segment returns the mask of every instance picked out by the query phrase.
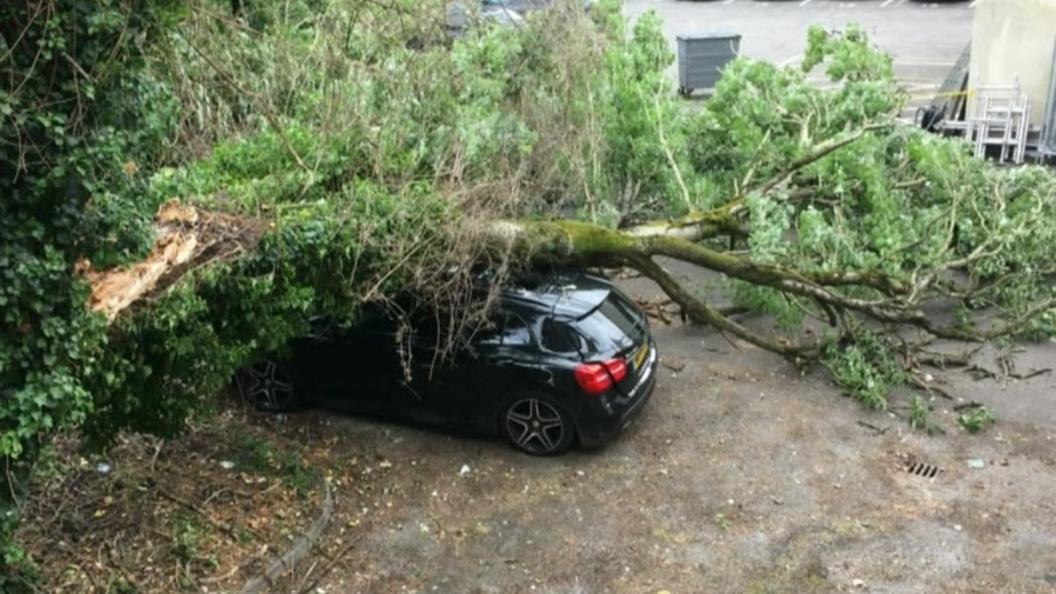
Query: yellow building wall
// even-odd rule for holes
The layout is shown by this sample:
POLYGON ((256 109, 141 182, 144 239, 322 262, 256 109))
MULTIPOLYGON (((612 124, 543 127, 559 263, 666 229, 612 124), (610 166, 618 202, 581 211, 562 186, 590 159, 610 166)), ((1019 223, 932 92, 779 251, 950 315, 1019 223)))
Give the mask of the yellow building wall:
POLYGON ((1032 99, 1032 124, 1041 126, 1046 104, 1056 43, 1056 0, 977 0, 974 10, 971 51, 970 86, 1011 85, 1017 76, 1021 86, 1032 99))

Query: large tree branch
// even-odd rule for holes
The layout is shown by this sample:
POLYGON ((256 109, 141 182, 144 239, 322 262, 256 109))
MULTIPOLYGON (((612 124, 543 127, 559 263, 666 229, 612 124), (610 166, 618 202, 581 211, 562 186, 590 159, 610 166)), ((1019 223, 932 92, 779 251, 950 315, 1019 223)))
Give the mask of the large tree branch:
POLYGON ((120 314, 137 303, 148 300, 178 282, 191 271, 221 261, 231 260, 254 248, 261 237, 266 226, 262 221, 203 211, 175 200, 165 203, 159 210, 154 220, 155 240, 153 250, 141 261, 127 266, 101 271, 94 270, 87 259, 78 264, 78 270, 90 283, 91 292, 89 305, 92 310, 101 313, 111 322, 120 314))
MULTIPOLYGON (((797 159, 776 175, 756 186, 749 185, 755 165, 750 168, 741 192, 720 206, 704 211, 693 211, 683 216, 669 220, 649 222, 624 230, 628 235, 644 237, 663 236, 695 242, 719 236, 747 237, 749 232, 740 216, 747 212, 746 195, 753 192, 767 194, 789 180, 796 172, 853 143, 871 132, 891 125, 886 123, 870 125, 828 140, 819 144, 797 159)), ((802 188, 789 198, 795 199, 813 195, 814 189, 802 188)), ((688 205, 685 187, 679 175, 680 188, 688 205)), ((678 175, 677 164, 672 161, 671 165, 678 175)), ((894 287, 884 285, 882 290, 889 291, 894 287)))
POLYGON ((798 364, 805 359, 815 359, 824 347, 835 339, 818 341, 809 343, 799 343, 783 338, 771 338, 750 330, 725 316, 720 312, 692 294, 650 257, 628 257, 627 263, 658 284, 662 290, 685 310, 694 321, 708 324, 721 331, 728 332, 756 346, 782 355, 798 364))
POLYGON ((665 236, 695 242, 722 236, 746 237, 749 232, 736 215, 742 211, 743 201, 735 200, 722 206, 704 211, 695 211, 677 218, 658 221, 651 221, 622 230, 626 234, 637 237, 646 237, 665 236))
POLYGON ((996 325, 987 330, 975 330, 937 323, 922 310, 916 300, 902 297, 920 289, 878 272, 855 272, 814 274, 765 263, 754 262, 749 258, 713 249, 671 234, 663 224, 644 225, 627 232, 573 221, 495 222, 489 233, 510 242, 531 258, 591 265, 628 264, 656 281, 669 296, 689 311, 695 318, 737 335, 764 348, 784 354, 797 350, 810 351, 817 347, 792 346, 754 335, 722 316, 694 297, 651 259, 656 256, 664 256, 690 263, 756 286, 769 287, 785 294, 808 298, 819 304, 833 319, 838 311, 852 311, 877 322, 916 327, 940 338, 974 342, 984 341, 1018 332, 1033 318, 1053 307, 1053 302, 1043 301, 1007 323, 996 325), (849 296, 848 292, 838 290, 857 287, 870 290, 877 296, 869 299, 849 296))
MULTIPOLYGON (((999 320, 982 330, 936 322, 922 310, 917 298, 924 290, 920 285, 934 274, 912 284, 876 271, 809 272, 769 263, 756 262, 747 256, 716 250, 693 240, 727 234, 730 209, 722 207, 669 222, 648 223, 623 231, 577 221, 487 221, 481 229, 481 239, 530 260, 605 266, 630 266, 656 282, 664 292, 694 319, 794 360, 816 358, 828 340, 800 343, 790 339, 765 336, 734 322, 688 290, 654 260, 662 256, 690 263, 751 285, 770 288, 785 295, 814 302, 832 325, 842 327, 848 311, 879 323, 916 327, 936 337, 977 343, 1020 332, 1036 316, 1055 307, 1052 300, 1041 301, 1012 319, 999 320)), ((266 225, 255 219, 242 220, 200 211, 174 202, 166 205, 157 217, 158 237, 153 253, 145 261, 123 269, 85 273, 92 285, 92 306, 112 320, 126 308, 164 290, 189 271, 217 260, 227 260, 254 246, 266 225)))

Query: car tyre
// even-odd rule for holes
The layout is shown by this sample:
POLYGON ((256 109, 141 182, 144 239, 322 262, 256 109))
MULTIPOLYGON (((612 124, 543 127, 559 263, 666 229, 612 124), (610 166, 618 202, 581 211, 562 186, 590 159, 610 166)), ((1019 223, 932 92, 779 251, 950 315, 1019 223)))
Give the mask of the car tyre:
POLYGON ((541 456, 551 456, 560 454, 568 450, 575 441, 575 429, 572 419, 554 399, 544 394, 528 394, 513 398, 503 409, 500 421, 500 431, 515 448, 530 455, 541 456))
POLYGON ((236 382, 240 395, 244 402, 250 404, 259 411, 273 413, 288 411, 296 406, 297 400, 293 385, 286 370, 283 366, 271 360, 265 360, 245 368, 236 375, 236 382))

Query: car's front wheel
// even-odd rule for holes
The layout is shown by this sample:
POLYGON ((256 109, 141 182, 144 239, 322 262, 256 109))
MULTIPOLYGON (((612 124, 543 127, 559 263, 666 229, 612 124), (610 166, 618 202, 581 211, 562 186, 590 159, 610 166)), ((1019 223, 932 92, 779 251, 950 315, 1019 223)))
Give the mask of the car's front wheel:
POLYGON ((513 399, 504 410, 501 423, 503 433, 514 447, 531 455, 546 456, 559 454, 569 449, 575 440, 575 429, 570 417, 551 398, 541 395, 528 395, 513 399))
POLYGON ((244 401, 252 405, 259 410, 267 412, 282 412, 290 409, 296 404, 296 398, 291 381, 282 366, 273 361, 266 360, 243 369, 236 378, 239 392, 244 401))

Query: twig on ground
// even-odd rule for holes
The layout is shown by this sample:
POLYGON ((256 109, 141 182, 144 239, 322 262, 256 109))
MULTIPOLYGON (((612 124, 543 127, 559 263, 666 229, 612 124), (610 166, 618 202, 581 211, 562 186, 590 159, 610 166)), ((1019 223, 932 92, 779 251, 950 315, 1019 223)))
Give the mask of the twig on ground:
POLYGON ((322 568, 317 576, 309 583, 299 590, 298 594, 305 594, 310 591, 338 564, 342 562, 347 555, 355 546, 359 544, 359 539, 355 539, 340 551, 322 568))
POLYGON ((1010 374, 1010 378, 1011 377, 1018 380, 1025 380, 1033 378, 1038 376, 1052 373, 1053 369, 1051 368, 1042 368, 1038 369, 1035 369, 1025 374, 1010 374))
POLYGON ((201 579, 200 582, 204 584, 211 584, 215 583, 222 582, 232 577, 236 574, 243 568, 236 564, 231 570, 224 574, 219 576, 214 576, 206 578, 201 579))
POLYGON ((971 375, 974 380, 978 381, 982 379, 998 379, 998 374, 988 369, 976 364, 973 364, 964 370, 971 375))
POLYGON ((917 373, 911 373, 909 376, 909 382, 914 385, 924 390, 930 394, 937 395, 950 400, 954 400, 954 397, 945 390, 936 386, 935 386, 921 378, 917 373))
POLYGON ((155 472, 156 467, 156 463, 164 445, 165 441, 159 438, 155 442, 155 450, 152 456, 149 466, 151 473, 155 472))
POLYGON ((110 565, 117 568, 122 577, 135 592, 141 589, 139 584, 130 571, 117 558, 114 552, 115 547, 113 542, 106 542, 105 545, 106 554, 110 565))
POLYGON ((974 380, 989 379, 999 380, 1007 384, 1007 379, 1026 380, 1043 375, 1049 374, 1053 372, 1053 368, 1037 368, 1023 374, 1011 371, 1012 368, 1006 363, 1004 359, 1000 359, 1003 370, 999 373, 978 365, 972 365, 966 368, 966 372, 972 375, 974 380))
MULTIPOLYGON (((196 513, 217 529, 224 533, 235 542, 239 542, 239 536, 232 527, 214 519, 207 512, 196 505, 172 494, 158 487, 155 491, 162 497, 196 513)), ((241 529, 251 534, 259 540, 264 540, 264 536, 247 526, 241 529)))
POLYGON ((957 353, 944 353, 924 351, 914 357, 914 361, 919 364, 935 367, 944 370, 948 367, 965 367, 977 352, 982 349, 982 345, 957 353))
POLYGON ((882 428, 867 422, 859 420, 857 424, 863 427, 871 430, 878 434, 883 434, 887 432, 890 428, 889 426, 882 428))

